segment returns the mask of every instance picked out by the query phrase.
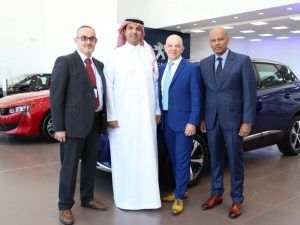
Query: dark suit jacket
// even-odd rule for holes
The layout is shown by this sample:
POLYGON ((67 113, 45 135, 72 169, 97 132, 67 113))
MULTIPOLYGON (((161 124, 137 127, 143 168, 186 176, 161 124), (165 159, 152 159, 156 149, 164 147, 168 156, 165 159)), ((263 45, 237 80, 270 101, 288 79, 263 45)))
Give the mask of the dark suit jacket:
MULTIPOLYGON (((198 66, 189 62, 183 58, 182 59, 178 66, 170 85, 169 90, 168 118, 170 119, 169 124, 172 130, 179 132, 184 131, 187 124, 188 123, 198 126, 200 122, 200 106, 201 102, 200 89, 200 72, 198 66)), ((159 101, 160 107, 162 110, 162 95, 161 91, 162 79, 166 64, 165 64, 160 67, 159 76, 159 101)))
MULTIPOLYGON (((68 137, 81 138, 86 138, 91 129, 94 121, 95 113, 95 100, 96 102, 95 94, 84 64, 76 50, 74 53, 64 56, 58 57, 53 68, 51 85, 50 90, 51 112, 53 120, 53 124, 55 131, 66 131, 68 137)), ((104 95, 103 99, 104 101, 103 109, 105 109, 105 101, 106 85, 103 73, 103 63, 93 58, 93 61, 101 77, 104 95)))
POLYGON ((239 129, 242 123, 245 122, 253 123, 255 118, 256 110, 256 78, 252 62, 248 56, 229 51, 221 76, 219 84, 214 72, 215 68, 214 65, 215 57, 212 55, 200 61, 200 65, 201 77, 205 85, 205 103, 204 113, 201 115, 205 118, 206 128, 211 129, 214 125, 217 114, 220 122, 223 129, 239 129))

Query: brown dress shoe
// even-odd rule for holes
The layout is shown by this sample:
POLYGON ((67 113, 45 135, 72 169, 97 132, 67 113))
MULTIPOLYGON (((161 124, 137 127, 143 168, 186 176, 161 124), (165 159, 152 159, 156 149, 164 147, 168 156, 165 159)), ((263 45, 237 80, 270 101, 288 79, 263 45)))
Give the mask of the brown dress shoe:
POLYGON ((233 203, 230 209, 229 216, 229 218, 234 219, 238 217, 242 214, 242 210, 243 208, 242 203, 233 203))
POLYGON ((223 200, 222 197, 223 196, 219 196, 215 195, 216 196, 211 196, 202 206, 202 210, 206 210, 214 208, 217 204, 221 204, 223 200))
POLYGON ((73 216, 71 210, 62 210, 58 213, 60 213, 59 219, 61 223, 65 224, 66 225, 70 225, 74 224, 74 221, 73 216))
POLYGON ((98 201, 94 199, 90 201, 91 202, 83 203, 81 205, 82 207, 86 207, 91 209, 103 211, 107 210, 107 206, 99 201, 98 201))

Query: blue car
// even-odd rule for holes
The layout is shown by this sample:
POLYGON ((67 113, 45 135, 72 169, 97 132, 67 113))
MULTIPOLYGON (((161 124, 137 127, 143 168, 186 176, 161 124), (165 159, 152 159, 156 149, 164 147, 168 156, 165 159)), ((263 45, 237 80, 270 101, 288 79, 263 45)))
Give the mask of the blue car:
MULTIPOLYGON (((244 139, 243 147, 244 151, 248 151, 272 145, 277 144, 279 149, 283 154, 290 155, 297 155, 300 151, 300 83, 298 79, 288 66, 278 62, 258 59, 252 59, 253 65, 256 72, 257 82, 257 97, 256 120, 252 128, 251 134, 244 139)), ((209 164, 208 152, 205 134, 198 132, 194 137, 194 144, 191 156, 191 164, 189 185, 194 185, 200 180, 201 176, 209 164)), ((108 135, 101 135, 101 142, 99 158, 96 168, 106 171, 111 171, 109 147, 109 140, 108 135)), ((160 167, 164 175, 170 177, 171 171, 170 161, 167 155, 167 149, 164 143, 162 133, 158 127, 158 143, 160 167)), ((192 61, 197 64, 200 61, 192 61)))

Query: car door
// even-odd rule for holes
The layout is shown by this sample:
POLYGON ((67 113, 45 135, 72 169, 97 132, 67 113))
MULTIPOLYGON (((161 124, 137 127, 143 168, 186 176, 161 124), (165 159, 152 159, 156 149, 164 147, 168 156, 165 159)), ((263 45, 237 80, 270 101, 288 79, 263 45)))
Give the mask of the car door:
POLYGON ((279 64, 263 62, 254 62, 255 69, 257 73, 257 99, 256 120, 252 130, 252 134, 264 132, 278 132, 283 131, 288 124, 289 119, 295 109, 299 104, 299 92, 298 80, 288 67, 279 64))

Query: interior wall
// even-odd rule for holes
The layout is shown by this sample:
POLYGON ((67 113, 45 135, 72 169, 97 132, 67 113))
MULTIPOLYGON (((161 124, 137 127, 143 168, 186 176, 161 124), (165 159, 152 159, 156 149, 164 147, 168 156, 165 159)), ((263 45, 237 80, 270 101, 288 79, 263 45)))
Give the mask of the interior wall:
POLYGON ((0 10, 1 19, 0 22, 1 27, 0 58, 0 73, 6 73, 11 76, 28 73, 51 72, 55 60, 58 56, 67 54, 73 52, 76 48, 73 38, 75 37, 77 28, 83 25, 89 25, 95 28, 99 40, 94 53, 95 57, 103 60, 108 52, 115 46, 118 25, 117 22, 117 0, 112 0, 108 1, 102 0, 90 0, 87 2, 76 0, 69 1, 53 0, 25 0, 27 1, 12 0, 8 1, 0 0, 1 5, 0 10))
POLYGON ((267 8, 290 4, 300 2, 296 0, 254 0, 250 1, 232 0, 223 1, 219 0, 202 1, 196 0, 163 0, 165 1, 157 0, 146 1, 132 0, 118 0, 118 22, 122 21, 125 17, 136 17, 142 19, 148 27, 155 28, 160 28, 183 23, 187 23, 199 20, 203 20, 213 18, 235 14, 267 8))
MULTIPOLYGON (((248 40, 240 40, 230 39, 229 48, 233 51, 241 53, 246 54, 253 58, 260 58, 278 61, 287 65, 291 68, 296 75, 300 78, 300 65, 299 60, 300 44, 300 37, 292 37, 289 39, 280 40, 274 39, 266 39, 260 42, 251 42, 248 40)), ((203 38, 192 37, 191 38, 191 59, 202 59, 212 54, 213 54, 208 42, 208 37, 203 38)))
POLYGON ((1 1, 0 13, 1 17, 0 23, 1 31, 1 40, 0 45, 1 49, 0 54, 0 71, 2 71, 1 77, 8 75, 19 74, 30 72, 41 72, 45 71, 46 61, 45 62, 46 50, 45 46, 46 40, 46 33, 45 21, 46 23, 45 12, 46 2, 39 0, 28 0, 24 1, 12 0, 3 2, 1 1))

